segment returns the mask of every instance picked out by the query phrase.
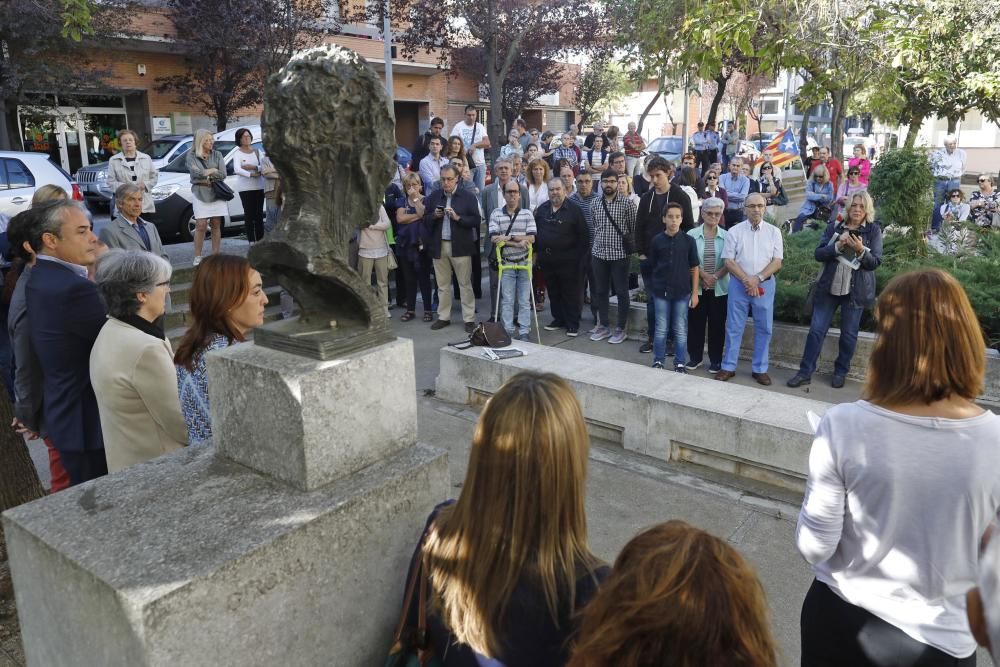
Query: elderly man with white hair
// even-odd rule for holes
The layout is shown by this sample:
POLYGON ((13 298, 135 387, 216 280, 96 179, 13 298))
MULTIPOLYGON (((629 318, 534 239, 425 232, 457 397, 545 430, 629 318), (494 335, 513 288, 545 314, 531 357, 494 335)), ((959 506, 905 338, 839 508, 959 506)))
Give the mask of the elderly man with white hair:
POLYGON ((965 170, 967 156, 964 150, 957 148, 957 138, 953 135, 947 135, 944 140, 944 147, 933 152, 930 158, 931 167, 934 178, 934 208, 932 216, 932 232, 937 233, 943 220, 940 211, 941 206, 947 202, 947 195, 951 190, 960 189, 961 178, 965 170))
POLYGON ((726 244, 727 232, 720 226, 726 204, 719 198, 711 197, 701 202, 701 224, 686 233, 695 239, 700 263, 700 293, 697 307, 688 312, 688 361, 686 365, 688 370, 695 370, 702 364, 707 333, 709 364, 709 373, 717 374, 721 369, 725 341, 729 283, 730 279, 729 271, 722 257, 726 244))

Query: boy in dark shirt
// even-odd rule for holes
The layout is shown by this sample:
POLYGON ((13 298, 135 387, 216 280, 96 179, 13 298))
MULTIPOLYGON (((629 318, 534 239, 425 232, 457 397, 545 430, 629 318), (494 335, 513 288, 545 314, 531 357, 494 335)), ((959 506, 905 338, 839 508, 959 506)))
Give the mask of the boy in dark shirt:
POLYGON ((696 308, 698 304, 700 263, 695 240, 681 231, 684 210, 681 205, 671 202, 666 205, 663 213, 664 233, 658 234, 652 241, 648 256, 652 264, 652 292, 649 296, 654 299, 655 325, 653 346, 654 368, 663 368, 665 357, 668 330, 672 329, 675 339, 675 372, 686 373, 687 324, 688 308, 696 308))

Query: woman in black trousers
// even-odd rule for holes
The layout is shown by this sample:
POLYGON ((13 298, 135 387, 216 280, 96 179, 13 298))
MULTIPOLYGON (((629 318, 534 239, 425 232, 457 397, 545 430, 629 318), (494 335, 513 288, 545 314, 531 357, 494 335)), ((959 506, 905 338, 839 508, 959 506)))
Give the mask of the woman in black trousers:
POLYGON ((426 249, 427 245, 426 232, 423 222, 424 204, 421 192, 422 184, 419 174, 409 173, 403 177, 403 186, 406 194, 396 202, 396 218, 398 225, 396 244, 399 249, 399 268, 403 271, 406 294, 405 303, 405 312, 399 320, 404 321, 412 320, 415 316, 417 290, 419 286, 423 304, 423 322, 431 322, 434 318, 431 291, 431 259, 426 249))
POLYGON ((727 234, 719 225, 723 218, 724 202, 712 196, 701 203, 701 216, 702 224, 687 232, 695 239, 698 250, 702 280, 702 287, 697 308, 690 309, 688 315, 688 362, 686 366, 690 371, 697 368, 702 364, 707 330, 709 361, 709 373, 718 373, 721 367, 725 338, 729 275, 721 256, 727 234))

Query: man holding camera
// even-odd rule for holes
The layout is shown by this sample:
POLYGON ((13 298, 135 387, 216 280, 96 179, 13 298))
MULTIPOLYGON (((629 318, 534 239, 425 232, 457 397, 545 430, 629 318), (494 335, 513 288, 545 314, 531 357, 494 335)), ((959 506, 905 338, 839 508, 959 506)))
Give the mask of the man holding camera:
POLYGON ((463 318, 466 332, 471 334, 475 326, 475 297, 472 284, 472 258, 476 253, 477 240, 476 233, 480 226, 481 220, 477 198, 470 192, 459 187, 460 173, 453 165, 447 165, 440 168, 441 188, 429 194, 425 199, 424 223, 431 229, 431 252, 438 289, 438 319, 430 326, 435 331, 450 325, 452 305, 452 271, 456 275, 459 286, 463 318))

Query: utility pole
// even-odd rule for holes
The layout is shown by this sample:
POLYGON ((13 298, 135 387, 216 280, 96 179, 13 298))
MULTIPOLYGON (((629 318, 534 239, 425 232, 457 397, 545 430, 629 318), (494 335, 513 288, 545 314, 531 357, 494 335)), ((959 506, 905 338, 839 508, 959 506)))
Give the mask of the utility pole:
POLYGON ((386 0, 384 6, 383 29, 383 35, 385 70, 385 85, 386 93, 390 115, 394 118, 394 101, 393 84, 392 61, 392 38, 389 13, 389 0, 386 0))

